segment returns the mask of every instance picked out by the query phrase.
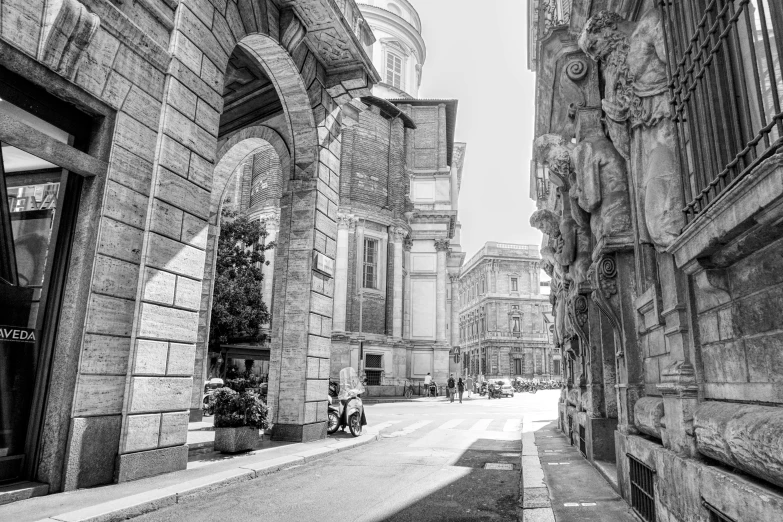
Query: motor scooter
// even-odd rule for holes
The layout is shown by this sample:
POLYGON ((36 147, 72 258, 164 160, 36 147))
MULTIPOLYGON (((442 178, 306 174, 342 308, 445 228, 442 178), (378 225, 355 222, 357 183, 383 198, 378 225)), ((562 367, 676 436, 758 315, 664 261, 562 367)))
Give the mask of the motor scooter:
POLYGON ((340 371, 340 383, 330 381, 329 387, 328 422, 327 433, 332 434, 341 429, 348 427, 353 436, 357 437, 362 434, 363 426, 367 424, 362 401, 360 396, 365 390, 356 373, 355 369, 349 367, 340 371))

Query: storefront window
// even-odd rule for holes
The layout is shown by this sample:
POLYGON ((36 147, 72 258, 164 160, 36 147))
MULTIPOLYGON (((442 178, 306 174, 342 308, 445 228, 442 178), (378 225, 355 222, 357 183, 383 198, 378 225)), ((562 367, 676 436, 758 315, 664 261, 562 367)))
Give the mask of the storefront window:
MULTIPOLYGON (((57 254, 57 238, 64 225, 60 215, 69 173, 56 165, 20 148, 0 142, 0 193, 2 200, 0 211, 0 483, 19 478, 23 468, 37 372, 42 348, 41 339, 47 300, 52 295, 52 266, 57 254)), ((69 143, 72 138, 68 133, 5 101, 0 100, 0 118, 11 119, 63 143, 69 143)))

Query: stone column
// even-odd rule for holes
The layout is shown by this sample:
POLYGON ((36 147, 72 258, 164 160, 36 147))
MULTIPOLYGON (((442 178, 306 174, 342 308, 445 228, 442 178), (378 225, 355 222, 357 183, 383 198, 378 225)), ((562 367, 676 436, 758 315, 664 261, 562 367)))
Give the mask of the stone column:
POLYGON ((447 342, 446 331, 446 325, 447 309, 446 309, 447 259, 450 243, 448 239, 435 240, 435 246, 437 253, 437 268, 436 291, 436 339, 437 343, 442 344, 447 342))
POLYGON ((452 347, 460 344, 459 327, 459 273, 455 274, 450 274, 451 292, 451 327, 450 334, 452 347))
POLYGON ((337 237, 335 271, 335 288, 333 314, 333 331, 346 331, 346 306, 347 300, 348 278, 349 230, 355 226, 356 218, 349 214, 340 213, 337 217, 337 237))
POLYGON ((402 337, 403 331, 403 276, 402 272, 403 252, 403 241, 408 232, 404 228, 394 227, 390 229, 390 235, 394 246, 393 259, 393 272, 392 309, 392 336, 396 338, 402 337))
POLYGON ((407 237, 403 242, 403 251, 405 271, 404 276, 403 314, 403 339, 410 339, 411 335, 411 280, 410 276, 411 264, 411 255, 412 241, 410 237, 407 237))
MULTIPOLYGON (((263 279, 263 302, 265 303, 270 314, 270 322, 271 324, 273 298, 274 278, 275 248, 273 248, 265 251, 265 258, 268 263, 262 267, 263 279)), ((266 240, 266 244, 276 241, 279 230, 280 222, 280 217, 277 213, 261 219, 265 225, 267 233, 266 240)))

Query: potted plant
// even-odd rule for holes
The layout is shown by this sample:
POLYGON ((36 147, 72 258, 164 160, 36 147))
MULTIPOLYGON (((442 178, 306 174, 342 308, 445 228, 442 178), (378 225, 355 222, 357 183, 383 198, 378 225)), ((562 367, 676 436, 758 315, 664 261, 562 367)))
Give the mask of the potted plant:
POLYGON ((260 444, 261 438, 259 431, 268 428, 266 405, 257 392, 251 387, 251 383, 244 379, 237 379, 227 382, 227 386, 216 391, 213 397, 214 412, 215 440, 214 446, 215 450, 225 453, 235 453, 255 449, 260 444))

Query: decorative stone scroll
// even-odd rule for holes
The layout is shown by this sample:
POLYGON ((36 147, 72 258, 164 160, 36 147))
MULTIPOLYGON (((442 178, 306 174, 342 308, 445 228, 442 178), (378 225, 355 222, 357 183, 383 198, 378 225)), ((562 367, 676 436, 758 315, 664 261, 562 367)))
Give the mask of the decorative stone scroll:
POLYGON ((73 79, 76 73, 78 64, 97 32, 100 25, 100 20, 98 16, 89 12, 85 6, 76 0, 51 0, 47 5, 44 17, 42 42, 40 54, 43 63, 68 79, 73 79))
POLYGON ((661 422, 664 416, 664 403, 662 398, 658 397, 641 397, 634 404, 634 423, 637 429, 641 432, 662 440, 662 427, 661 422))
POLYGON ((704 455, 744 471, 783 488, 783 408, 775 407, 707 401, 702 403, 697 409, 694 416, 694 429, 698 451, 704 455))

